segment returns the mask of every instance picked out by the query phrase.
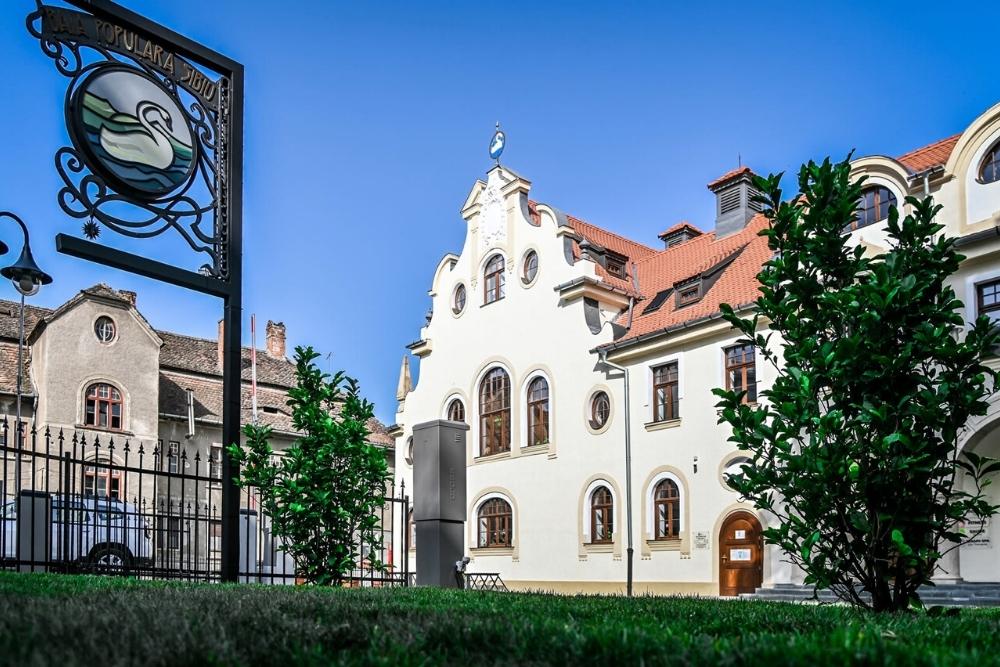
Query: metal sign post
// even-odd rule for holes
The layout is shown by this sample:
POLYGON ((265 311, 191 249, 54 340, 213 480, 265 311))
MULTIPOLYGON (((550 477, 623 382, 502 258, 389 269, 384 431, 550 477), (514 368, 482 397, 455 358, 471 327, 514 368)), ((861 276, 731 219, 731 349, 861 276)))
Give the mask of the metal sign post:
MULTIPOLYGON (((59 233, 55 241, 60 252, 221 298, 224 308, 223 405, 223 440, 227 444, 240 442, 243 128, 244 69, 241 64, 108 0, 64 0, 81 11, 36 2, 37 8, 27 16, 27 27, 60 74, 69 79, 65 101, 67 128, 72 144, 56 151, 56 168, 63 182, 57 198, 64 213, 82 222, 84 239, 59 233), (203 262, 197 272, 95 243, 103 228, 131 238, 153 238, 165 233, 178 235, 203 262)), ((225 452, 222 463, 222 517, 221 574, 223 581, 236 581, 239 573, 239 516, 238 467, 225 452)))

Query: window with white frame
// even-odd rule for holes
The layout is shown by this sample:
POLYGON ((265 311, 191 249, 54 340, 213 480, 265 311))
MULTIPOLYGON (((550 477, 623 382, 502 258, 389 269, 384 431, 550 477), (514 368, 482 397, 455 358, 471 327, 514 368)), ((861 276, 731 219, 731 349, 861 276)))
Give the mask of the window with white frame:
POLYGON ((221 479, 222 475, 222 457, 223 453, 221 444, 212 444, 210 450, 210 477, 214 479, 221 479))

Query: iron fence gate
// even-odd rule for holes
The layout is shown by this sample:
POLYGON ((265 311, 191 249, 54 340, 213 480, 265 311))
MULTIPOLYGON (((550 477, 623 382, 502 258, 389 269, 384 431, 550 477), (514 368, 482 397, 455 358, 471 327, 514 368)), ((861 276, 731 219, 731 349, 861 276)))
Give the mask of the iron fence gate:
MULTIPOLYGON (((31 425, 20 439, 16 430, 5 418, 0 423, 0 450, 2 454, 2 493, 0 497, 0 569, 109 574, 144 578, 219 581, 222 573, 221 454, 202 457, 200 451, 191 456, 177 443, 136 443, 87 431, 39 430, 31 425)), ((261 511, 260 490, 252 487, 240 491, 238 581, 289 585, 301 582, 294 560, 274 533, 271 519, 261 511)), ((361 544, 361 557, 344 584, 354 586, 407 586, 410 582, 407 553, 409 501, 403 488, 397 491, 389 485, 378 518, 383 540, 376 548, 361 544), (396 535, 401 536, 402 550, 393 550, 396 535), (385 570, 373 566, 373 559, 386 564, 385 570)))

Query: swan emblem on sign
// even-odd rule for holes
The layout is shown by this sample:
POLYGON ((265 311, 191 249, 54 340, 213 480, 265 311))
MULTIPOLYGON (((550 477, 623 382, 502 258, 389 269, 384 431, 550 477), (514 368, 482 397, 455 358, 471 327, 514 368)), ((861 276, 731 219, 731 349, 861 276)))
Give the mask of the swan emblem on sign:
POLYGON ((489 146, 489 154, 491 159, 498 160, 504 149, 506 141, 505 134, 500 130, 499 123, 497 123, 495 132, 489 146))
POLYGON ((167 170, 175 161, 175 153, 170 134, 173 128, 173 124, 170 114, 162 107, 152 102, 144 101, 137 105, 135 116, 142 128, 124 132, 116 132, 105 125, 100 128, 100 144, 109 155, 121 161, 144 165, 161 170, 167 170))

